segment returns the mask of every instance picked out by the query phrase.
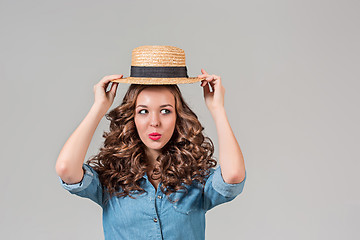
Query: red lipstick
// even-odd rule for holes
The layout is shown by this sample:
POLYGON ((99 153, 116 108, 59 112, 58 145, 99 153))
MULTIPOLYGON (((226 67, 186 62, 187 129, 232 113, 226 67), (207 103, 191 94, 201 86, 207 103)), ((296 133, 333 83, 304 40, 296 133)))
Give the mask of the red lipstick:
POLYGON ((161 134, 157 133, 158 132, 154 132, 149 134, 149 138, 153 140, 157 140, 161 138, 161 134))

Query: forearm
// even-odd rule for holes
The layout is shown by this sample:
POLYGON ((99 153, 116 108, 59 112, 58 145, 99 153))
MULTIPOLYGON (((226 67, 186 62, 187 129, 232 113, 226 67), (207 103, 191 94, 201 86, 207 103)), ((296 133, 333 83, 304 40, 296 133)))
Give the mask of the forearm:
POLYGON ((235 137, 228 120, 226 113, 225 108, 220 109, 216 110, 211 113, 215 122, 217 130, 218 137, 219 151, 219 161, 221 168, 221 172, 225 182, 230 183, 239 183, 244 179, 245 175, 245 168, 244 159, 239 145, 235 137))
POLYGON ((56 164, 56 170, 59 175, 66 175, 66 177, 77 177, 81 172, 84 159, 92 138, 97 127, 102 118, 106 112, 98 105, 94 104, 86 116, 77 128, 72 134, 66 142, 63 147, 58 157, 56 164))

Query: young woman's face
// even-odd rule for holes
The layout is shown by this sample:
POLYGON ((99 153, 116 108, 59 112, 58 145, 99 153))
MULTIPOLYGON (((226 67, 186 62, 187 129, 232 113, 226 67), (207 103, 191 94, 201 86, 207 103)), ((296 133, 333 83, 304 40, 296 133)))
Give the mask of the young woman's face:
POLYGON ((156 86, 158 87, 152 87, 142 90, 138 96, 135 107, 135 115, 134 119, 138 134, 145 145, 147 150, 151 153, 155 153, 162 149, 171 138, 175 129, 176 119, 175 99, 172 93, 164 87, 156 86), (154 133, 161 134, 160 136, 150 136, 154 133))

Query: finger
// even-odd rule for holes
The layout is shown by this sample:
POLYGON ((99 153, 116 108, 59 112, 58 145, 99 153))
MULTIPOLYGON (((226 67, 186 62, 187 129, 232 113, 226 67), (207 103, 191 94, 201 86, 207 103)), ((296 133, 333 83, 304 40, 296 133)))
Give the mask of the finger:
POLYGON ((121 78, 123 75, 122 74, 120 75, 110 75, 103 77, 101 81, 105 81, 115 79, 121 78))
POLYGON ((216 75, 212 75, 214 76, 214 80, 212 81, 215 86, 220 87, 221 83, 222 85, 221 81, 221 77, 216 75))
POLYGON ((201 72, 204 74, 209 74, 203 69, 201 69, 201 72))
POLYGON ((111 81, 115 81, 115 80, 123 78, 123 75, 120 75, 120 77, 117 77, 110 80, 111 81))
POLYGON ((118 86, 118 83, 114 83, 113 81, 112 86, 110 92, 115 96, 116 95, 116 91, 118 86))
POLYGON ((215 75, 211 75, 212 77, 212 83, 214 84, 218 84, 219 80, 218 82, 218 77, 215 75))
POLYGON ((214 89, 214 86, 215 84, 212 78, 213 77, 208 77, 205 79, 201 81, 206 82, 204 83, 203 82, 201 86, 204 86, 205 83, 208 84, 210 84, 211 88, 214 89))
POLYGON ((212 87, 213 88, 215 84, 214 79, 215 78, 211 75, 208 76, 208 78, 207 76, 205 80, 208 82, 209 82, 209 83, 212 87))
POLYGON ((123 75, 108 75, 110 76, 106 76, 102 78, 100 82, 99 82, 101 86, 104 86, 112 80, 122 78, 123 75))
POLYGON ((215 78, 211 75, 207 75, 209 76, 206 76, 206 79, 207 81, 211 81, 215 78))
MULTIPOLYGON (((101 88, 105 89, 105 91, 108 89, 110 84, 111 84, 111 87, 113 86, 115 82, 112 82, 112 79, 109 79, 103 82, 100 82, 99 84, 101 88)), ((112 90, 110 89, 112 88, 110 88, 108 92, 112 90)))
POLYGON ((219 80, 219 83, 221 81, 221 77, 216 75, 211 75, 213 76, 215 80, 219 80))
POLYGON ((206 86, 204 85, 208 83, 206 80, 202 80, 201 83, 201 87, 206 86))
POLYGON ((209 75, 207 74, 202 74, 197 76, 200 78, 204 78, 209 75))
POLYGON ((210 92, 214 92, 215 88, 215 85, 213 81, 207 80, 208 81, 204 80, 206 83, 207 86, 208 84, 209 90, 210 92), (211 86, 211 90, 210 88, 211 86))
POLYGON ((205 85, 203 88, 203 92, 205 98, 210 92, 209 84, 205 81, 206 84, 205 85))

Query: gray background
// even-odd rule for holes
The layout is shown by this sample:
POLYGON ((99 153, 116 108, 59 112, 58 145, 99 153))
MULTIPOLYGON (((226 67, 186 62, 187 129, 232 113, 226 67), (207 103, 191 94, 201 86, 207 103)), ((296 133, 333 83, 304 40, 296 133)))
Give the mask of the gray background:
MULTIPOLYGON (((1 45, 1 110, 0 239, 103 239, 101 208, 89 200, 72 195, 62 188, 55 171, 55 162, 64 143, 86 115, 93 103, 93 87, 104 75, 119 74, 129 75, 132 48, 143 45, 173 45, 185 50, 189 76, 198 76, 202 67, 212 74, 221 76, 226 91, 225 104, 230 123, 243 152, 248 176, 243 193, 234 200, 208 212, 206 234, 207 239, 328 239, 359 239, 360 205, 359 182, 359 155, 356 149, 359 145, 359 86, 360 46, 359 22, 360 2, 354 0, 258 1, 162 1, 2 1, 0 7, 1 45)), ((205 105, 200 84, 179 85, 187 101, 196 113, 205 127, 205 133, 214 140, 218 157, 217 135, 214 122, 205 105)), ((97 152, 103 140, 102 133, 108 130, 108 121, 103 119, 97 129, 85 160, 97 152)), ((128 85, 120 84, 112 108, 119 104, 128 85)))

